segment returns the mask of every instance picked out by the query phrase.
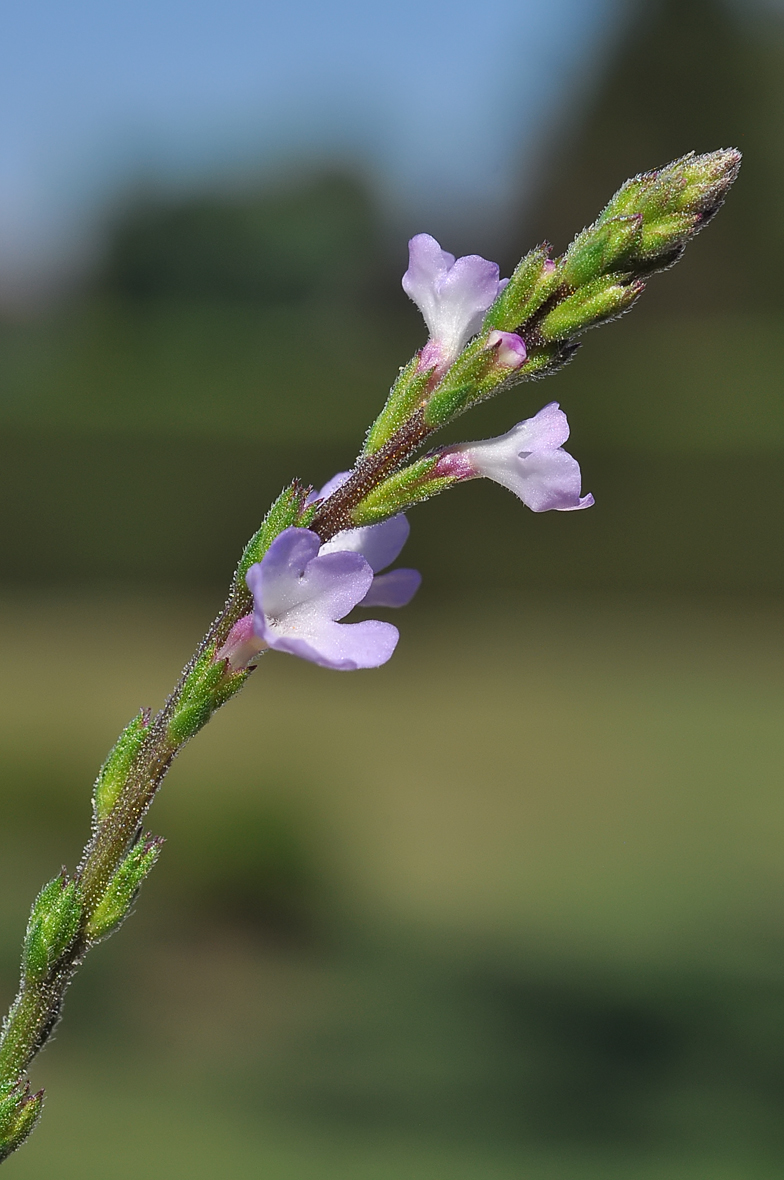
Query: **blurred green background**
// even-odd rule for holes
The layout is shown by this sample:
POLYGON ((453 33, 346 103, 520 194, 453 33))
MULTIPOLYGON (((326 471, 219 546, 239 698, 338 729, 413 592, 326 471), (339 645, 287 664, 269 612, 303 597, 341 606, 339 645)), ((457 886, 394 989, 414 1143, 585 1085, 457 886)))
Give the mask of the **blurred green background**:
MULTIPOLYGON (((71 992, 56 1043, 35 1065, 32 1080, 50 1091, 45 1119, 30 1144, 7 1164, 10 1177, 201 1178, 217 1172, 289 1180, 466 1180, 778 1177, 784 1149, 784 806, 781 799, 784 685, 784 400, 782 396, 784 27, 780 18, 704 0, 641 4, 602 62, 567 134, 555 138, 510 232, 482 227, 482 249, 508 273, 521 251, 545 236, 560 250, 628 175, 686 152, 737 144, 747 159, 730 202, 673 273, 657 277, 631 317, 589 336, 574 364, 542 386, 532 383, 458 423, 454 438, 497 433, 556 398, 569 413, 573 451, 598 504, 589 514, 533 516, 496 485, 466 487, 416 510, 406 560, 423 570, 424 589, 400 617, 401 647, 383 671, 344 678, 272 653, 244 693, 178 760, 149 821, 168 844, 127 928, 91 956, 71 992)), ((283 482, 297 474, 317 485, 349 463, 398 366, 422 343, 422 323, 398 287, 406 257, 360 168, 324 163, 238 191, 131 196, 106 219, 103 252, 84 286, 37 312, 7 312, 0 325, 2 688, 1 985, 10 1000, 27 906, 43 879, 76 860, 86 832, 88 784, 117 731, 141 704, 159 704, 213 613, 242 544, 283 482)), ((468 230, 452 250, 477 250, 468 230)))

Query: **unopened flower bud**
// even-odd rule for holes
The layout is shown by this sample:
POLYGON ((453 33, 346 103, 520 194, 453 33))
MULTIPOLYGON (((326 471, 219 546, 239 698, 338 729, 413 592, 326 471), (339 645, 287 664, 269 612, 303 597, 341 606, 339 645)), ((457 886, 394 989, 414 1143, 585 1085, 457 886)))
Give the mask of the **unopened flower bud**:
POLYGON ((35 1126, 42 1111, 44 1094, 43 1090, 31 1095, 29 1082, 22 1084, 0 1084, 0 1163, 4 1160, 23 1143, 35 1126))
POLYGON ((41 981, 61 957, 78 934, 82 910, 82 900, 75 881, 68 881, 64 872, 45 886, 33 905, 25 937, 23 965, 25 976, 32 981, 41 981))
POLYGON ((519 369, 528 357, 524 341, 519 335, 509 332, 494 330, 489 333, 487 341, 487 349, 496 349, 496 362, 500 367, 511 370, 519 369))

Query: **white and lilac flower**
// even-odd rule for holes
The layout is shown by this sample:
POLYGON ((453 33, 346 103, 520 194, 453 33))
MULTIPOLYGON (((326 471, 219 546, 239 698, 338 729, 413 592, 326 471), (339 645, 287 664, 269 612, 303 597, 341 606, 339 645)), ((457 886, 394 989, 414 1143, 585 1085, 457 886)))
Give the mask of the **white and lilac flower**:
MULTIPOLYGON (((288 528, 275 539, 262 561, 252 566, 245 577, 254 598, 254 612, 237 621, 215 658, 227 660, 232 671, 245 670, 263 650, 271 648, 288 652, 330 668, 346 670, 378 666, 390 658, 399 637, 393 625, 373 620, 349 624, 338 622, 354 607, 400 607, 408 604, 421 584, 421 576, 417 570, 402 568, 378 574, 396 559, 408 538, 410 527, 402 513, 380 524, 343 531, 324 544, 310 529, 288 528)), ((308 500, 325 499, 345 482, 350 472, 341 472, 308 500)))
POLYGON ((487 350, 495 350, 495 363, 502 369, 516 370, 521 367, 527 358, 527 352, 524 340, 517 334, 498 330, 494 330, 489 333, 487 340, 487 350))
POLYGON ((391 658, 399 637, 397 629, 390 624, 376 620, 347 624, 339 622, 368 594, 374 577, 372 567, 358 551, 344 550, 321 553, 321 541, 317 534, 305 528, 287 528, 273 541, 263 560, 249 568, 246 579, 254 598, 253 635, 267 647, 292 654, 329 668, 343 670, 377 667, 391 658))
POLYGON ((418 234, 409 241, 409 266, 402 280, 403 289, 422 313, 431 336, 420 357, 420 369, 435 367, 440 375, 451 365, 470 338, 479 331, 485 314, 508 281, 499 279, 499 265, 475 255, 458 258, 443 250, 435 239, 427 234, 418 234))
POLYGON ((547 405, 532 418, 519 423, 506 434, 489 440, 458 445, 443 452, 432 474, 467 479, 484 476, 511 490, 534 512, 579 510, 594 505, 593 495, 581 496, 581 476, 579 463, 562 448, 569 436, 569 428, 566 416, 556 402, 547 405))

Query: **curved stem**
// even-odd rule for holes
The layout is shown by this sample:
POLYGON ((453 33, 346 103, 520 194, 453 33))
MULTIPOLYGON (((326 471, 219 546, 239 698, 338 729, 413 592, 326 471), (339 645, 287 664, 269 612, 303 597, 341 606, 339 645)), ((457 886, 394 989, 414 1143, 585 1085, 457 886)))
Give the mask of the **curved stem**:
MULTIPOLYGON (((234 577, 226 603, 185 666, 170 696, 149 726, 127 770, 122 787, 108 814, 96 821, 74 877, 82 910, 77 934, 41 979, 23 971, 19 991, 5 1020, 0 1041, 0 1094, 19 1091, 19 1110, 30 1100, 21 1086, 25 1072, 58 1023, 66 991, 88 950, 98 938, 89 936, 90 923, 111 882, 140 836, 142 822, 169 768, 182 747, 245 682, 249 672, 234 673, 225 666, 219 692, 180 737, 172 724, 183 706, 192 680, 204 666, 222 645, 235 623, 250 611, 253 601, 243 578, 249 561, 259 560, 275 535, 294 520, 300 521, 305 493, 294 483, 290 493, 298 511, 287 521, 275 519, 275 507, 247 548, 234 577)), ((359 458, 349 479, 318 511, 310 526, 325 541, 350 524, 351 509, 374 487, 404 463, 431 432, 418 411, 376 454, 359 458)), ((0 1139, 0 1162, 19 1146, 36 1122, 29 1118, 18 1138, 0 1139)))

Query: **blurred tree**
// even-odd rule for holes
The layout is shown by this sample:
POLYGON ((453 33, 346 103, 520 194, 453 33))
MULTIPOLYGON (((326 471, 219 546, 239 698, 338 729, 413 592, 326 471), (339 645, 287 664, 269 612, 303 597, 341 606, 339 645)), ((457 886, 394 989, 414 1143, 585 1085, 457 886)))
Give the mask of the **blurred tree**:
POLYGON ((264 304, 287 304, 321 296, 333 299, 362 287, 379 255, 379 233, 374 202, 366 187, 354 175, 333 171, 285 184, 236 194, 192 194, 176 199, 147 198, 125 209, 109 228, 106 256, 96 280, 100 289, 139 299, 160 297, 251 301, 264 304))
POLYGON ((784 258, 784 226, 777 212, 784 178, 784 144, 780 131, 784 109, 784 23, 780 16, 717 0, 631 0, 627 31, 617 42, 614 59, 599 76, 597 92, 580 106, 585 115, 573 123, 570 133, 553 137, 558 144, 525 220, 532 240, 549 239, 560 252, 580 227, 589 222, 626 177, 662 164, 690 150, 706 151, 725 146, 739 146, 745 155, 744 168, 731 200, 706 236, 687 255, 674 277, 659 287, 669 306, 727 308, 780 305, 784 297, 778 277, 784 258))

